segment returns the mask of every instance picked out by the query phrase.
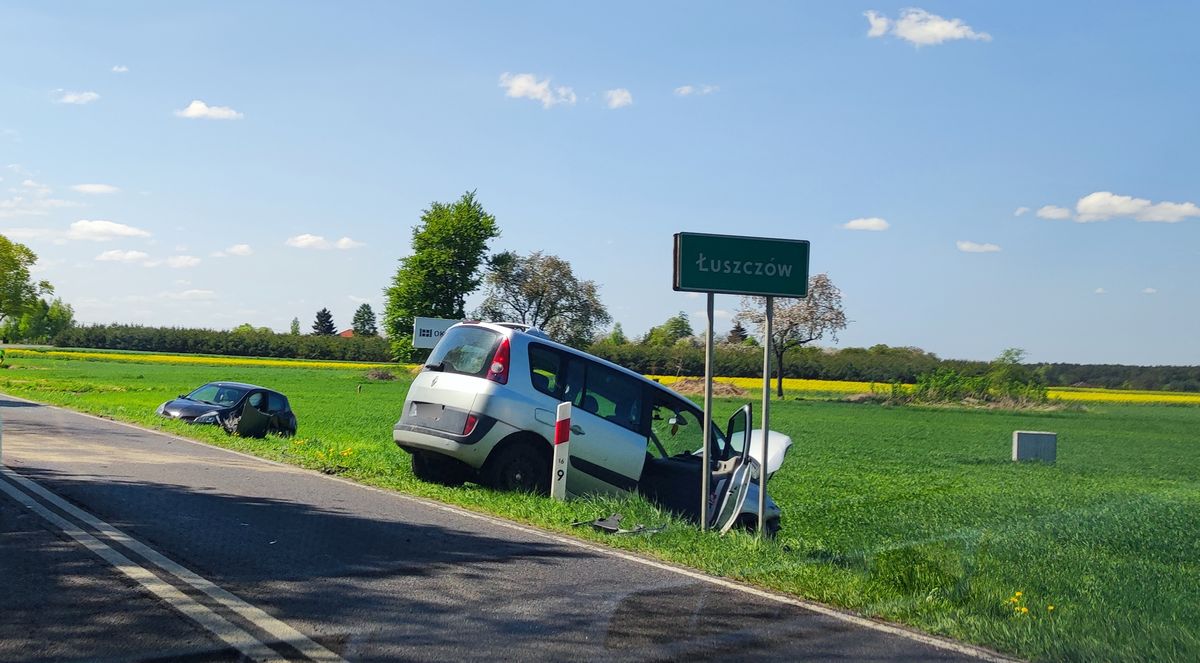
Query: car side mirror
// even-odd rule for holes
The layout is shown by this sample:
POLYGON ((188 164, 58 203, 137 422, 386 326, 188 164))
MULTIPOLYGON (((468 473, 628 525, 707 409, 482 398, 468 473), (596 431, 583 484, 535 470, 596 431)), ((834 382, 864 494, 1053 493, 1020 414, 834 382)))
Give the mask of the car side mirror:
POLYGON ((177 398, 184 399, 186 398, 186 395, 182 394, 178 394, 177 398))

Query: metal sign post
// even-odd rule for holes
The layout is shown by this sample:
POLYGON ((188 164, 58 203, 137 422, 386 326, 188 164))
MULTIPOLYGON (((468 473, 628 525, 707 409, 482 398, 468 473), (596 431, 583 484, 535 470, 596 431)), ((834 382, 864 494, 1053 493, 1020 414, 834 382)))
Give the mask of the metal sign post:
POLYGON ((803 298, 807 296, 809 257, 809 241, 695 233, 675 233, 674 241, 673 290, 707 293, 707 322, 705 344, 705 383, 701 491, 701 530, 708 530, 708 505, 711 477, 711 466, 713 351, 714 293, 761 296, 766 298, 766 306, 763 378, 762 451, 759 470, 758 527, 760 537, 765 528, 764 524, 769 443, 770 360, 774 297, 803 298))
POLYGON ((757 510, 758 518, 757 535, 761 539, 765 530, 766 496, 766 487, 769 447, 770 419, 769 415, 770 407, 770 360, 772 344, 773 324, 773 296, 766 296, 766 303, 763 366, 762 417, 762 451, 759 470, 759 486, 757 510))
MULTIPOLYGON (((701 506, 700 511, 701 531, 707 531, 709 520, 709 498, 711 479, 711 461, 710 454, 712 435, 712 401, 713 355, 714 293, 710 292, 707 295, 707 322, 705 336, 705 377, 703 434, 701 486, 701 506)), ((713 508, 717 507, 714 501, 713 508)))
POLYGON ((550 498, 564 502, 566 498, 566 482, 569 463, 569 447, 571 420, 571 402, 564 402, 557 405, 553 452, 550 498))

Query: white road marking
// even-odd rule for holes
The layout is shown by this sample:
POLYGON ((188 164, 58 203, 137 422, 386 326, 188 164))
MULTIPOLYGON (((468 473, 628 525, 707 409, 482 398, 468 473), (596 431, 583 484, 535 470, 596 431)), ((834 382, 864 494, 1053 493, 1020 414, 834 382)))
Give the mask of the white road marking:
MULTIPOLYGON (((76 541, 169 605, 251 659, 262 661, 284 661, 280 654, 271 649, 249 633, 233 624, 109 546, 42 505, 4 480, 0 480, 0 490, 10 495, 13 499, 51 523, 76 541)), ((11 470, 0 467, 4 475, 11 476, 11 470)))
MULTIPOLYGON (((314 661, 345 662, 342 658, 307 637, 289 625, 273 617, 177 563, 111 525, 67 502, 35 482, 1 465, 0 475, 64 511, 97 531, 105 538, 128 548, 169 574, 211 597, 223 606, 270 635, 273 642, 286 643, 314 661)), ((252 659, 259 660, 280 661, 287 660, 257 638, 196 601, 88 532, 84 531, 8 483, 0 480, 0 489, 50 522, 176 609, 252 659)))
POLYGON ((350 480, 224 448, 173 434, 69 409, 4 394, 6 397, 121 426, 253 460, 385 495, 450 513, 478 520, 543 539, 590 551, 596 554, 621 559, 771 601, 800 608, 864 628, 889 634, 936 648, 993 663, 1013 663, 1021 660, 980 647, 927 634, 897 625, 872 619, 812 601, 778 594, 738 582, 705 574, 695 570, 676 566, 586 541, 526 526, 494 516, 473 512, 467 509, 415 496, 357 483, 350 480))

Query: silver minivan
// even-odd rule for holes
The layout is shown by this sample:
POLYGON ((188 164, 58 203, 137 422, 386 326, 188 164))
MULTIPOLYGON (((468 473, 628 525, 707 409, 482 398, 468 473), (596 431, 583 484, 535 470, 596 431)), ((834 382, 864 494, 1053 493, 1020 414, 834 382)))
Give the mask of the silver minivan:
MULTIPOLYGON (((412 455, 413 470, 418 478, 448 486, 473 480, 500 489, 548 493, 556 406, 563 401, 572 403, 570 458, 566 489, 570 495, 636 492, 668 509, 699 523, 703 439, 702 412, 694 403, 660 384, 610 362, 550 340, 543 332, 518 324, 464 322, 446 331, 409 389, 399 421, 394 426, 393 441, 412 455)), ((706 519, 715 530, 737 525, 757 529, 757 472, 762 463, 762 431, 750 431, 750 409, 747 405, 732 416, 724 432, 714 424, 710 448, 712 478, 706 519)), ((772 430, 768 477, 778 469, 792 440, 772 430)), ((768 495, 766 501, 766 534, 774 534, 780 527, 780 510, 768 495)))

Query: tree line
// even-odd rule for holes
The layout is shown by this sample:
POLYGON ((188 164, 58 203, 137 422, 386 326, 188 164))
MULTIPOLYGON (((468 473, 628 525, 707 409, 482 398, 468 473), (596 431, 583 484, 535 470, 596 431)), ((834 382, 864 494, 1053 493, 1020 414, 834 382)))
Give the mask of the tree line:
POLYGON ((231 331, 185 328, 110 324, 75 326, 60 333, 52 341, 57 347, 66 347, 259 357, 376 362, 389 362, 391 353, 388 341, 378 336, 353 336, 280 334, 264 328, 257 329, 241 327, 231 331))

